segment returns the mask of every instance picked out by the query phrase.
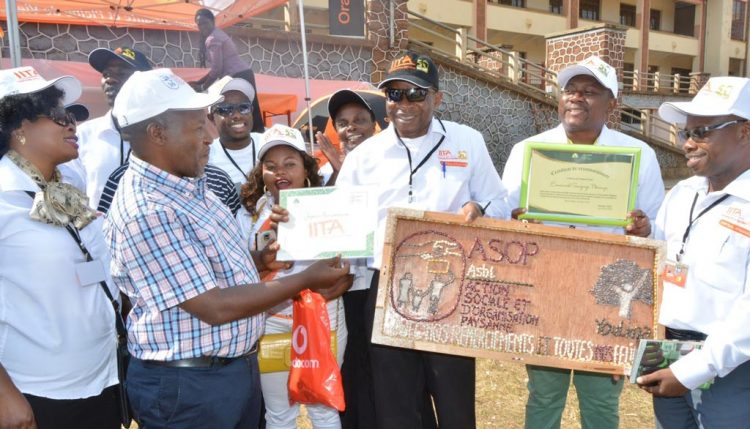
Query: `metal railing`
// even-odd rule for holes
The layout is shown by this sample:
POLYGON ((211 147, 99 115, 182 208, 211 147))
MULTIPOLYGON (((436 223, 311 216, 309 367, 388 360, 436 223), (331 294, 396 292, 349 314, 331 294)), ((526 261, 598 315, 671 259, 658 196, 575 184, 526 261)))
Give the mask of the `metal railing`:
POLYGON ((556 97, 556 77, 555 73, 538 64, 524 59, 519 52, 493 45, 469 35, 466 28, 455 28, 433 20, 416 12, 408 11, 409 23, 411 27, 434 37, 435 42, 427 43, 410 37, 410 43, 455 59, 462 63, 498 79, 508 81, 523 87, 543 97, 552 98, 556 97))
POLYGON ((623 91, 634 92, 662 93, 694 95, 696 85, 692 84, 693 79, 690 75, 668 74, 657 72, 652 73, 635 71, 623 71, 623 91))
MULTIPOLYGON (((551 100, 556 98, 559 92, 556 73, 540 65, 522 58, 518 52, 490 44, 467 34, 467 29, 455 28, 433 20, 416 12, 408 11, 409 26, 434 37, 434 42, 430 43, 410 38, 410 43, 432 52, 436 52, 482 72, 490 77, 515 84, 551 100)), ((637 109, 621 102, 621 130, 639 133, 648 139, 672 146, 676 146, 676 128, 647 109, 637 109)), ((690 87, 690 76, 649 74, 645 74, 659 91, 668 88, 687 94, 690 87), (668 77, 670 84, 662 83, 668 77)), ((627 82, 637 81, 633 72, 625 77, 627 88, 627 82)))

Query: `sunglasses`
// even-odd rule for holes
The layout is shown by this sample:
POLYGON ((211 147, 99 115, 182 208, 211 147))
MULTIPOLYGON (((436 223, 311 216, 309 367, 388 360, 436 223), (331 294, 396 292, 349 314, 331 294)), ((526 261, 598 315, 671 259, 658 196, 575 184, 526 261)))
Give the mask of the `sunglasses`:
POLYGON ((392 102, 397 103, 403 100, 404 95, 409 102, 421 102, 425 100, 430 90, 426 88, 421 88, 399 89, 388 88, 385 92, 388 100, 392 102))
POLYGON ((48 114, 39 116, 48 118, 56 124, 62 127, 66 127, 72 124, 73 125, 77 124, 77 120, 74 113, 62 108, 58 108, 56 109, 52 109, 48 114))
POLYGON ((229 104, 219 104, 214 107, 213 112, 214 112, 222 116, 228 116, 232 114, 237 111, 242 115, 247 115, 253 112, 253 104, 249 102, 243 102, 245 103, 229 104))
POLYGON ((690 129, 681 129, 677 131, 678 138, 681 144, 684 144, 689 138, 696 142, 705 141, 707 134, 713 131, 722 129, 729 126, 741 123, 748 122, 744 119, 739 119, 720 123, 718 124, 690 129))

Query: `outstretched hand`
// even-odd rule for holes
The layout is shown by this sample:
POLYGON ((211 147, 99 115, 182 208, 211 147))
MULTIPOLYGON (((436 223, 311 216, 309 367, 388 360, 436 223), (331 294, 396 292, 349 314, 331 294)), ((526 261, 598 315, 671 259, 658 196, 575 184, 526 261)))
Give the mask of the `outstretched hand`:
POLYGON ((343 294, 353 284, 353 276, 349 274, 350 264, 346 261, 342 261, 340 256, 337 257, 316 261, 304 271, 310 289, 319 293, 329 300, 333 299, 343 294))
POLYGON ((342 165, 341 154, 326 135, 319 131, 315 135, 316 142, 324 155, 328 160, 330 162, 334 172, 340 171, 342 165))

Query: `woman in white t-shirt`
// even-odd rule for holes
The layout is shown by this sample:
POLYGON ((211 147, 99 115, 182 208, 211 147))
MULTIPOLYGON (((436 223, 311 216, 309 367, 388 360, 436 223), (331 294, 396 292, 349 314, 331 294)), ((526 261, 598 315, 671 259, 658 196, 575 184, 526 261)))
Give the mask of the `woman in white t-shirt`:
MULTIPOLYGON (((281 125, 275 125, 264 133, 259 153, 260 162, 250 173, 246 184, 242 186, 241 195, 242 207, 237 215, 240 227, 252 250, 260 250, 276 237, 271 226, 271 208, 278 200, 279 190, 321 186, 321 177, 317 174, 317 161, 304 151, 304 141, 298 130, 281 125)), ((261 385, 266 408, 266 425, 268 429, 295 428, 299 409, 297 404, 289 405, 287 382, 289 372, 261 373, 261 385)), ((341 365, 346 344, 347 332, 342 297, 328 302, 328 313, 331 326, 337 333, 337 361, 341 365)), ((292 301, 288 300, 268 311, 265 326, 265 334, 271 334, 292 332, 292 301)), ((338 410, 319 404, 306 405, 313 427, 317 429, 341 427, 338 410)), ((289 269, 262 274, 264 281, 293 274, 302 271, 310 262, 297 262, 289 269)))
POLYGON ((0 427, 77 428, 105 429, 121 427, 116 395, 118 380, 116 357, 115 310, 103 288, 102 281, 112 297, 120 296, 108 276, 108 252, 101 229, 102 220, 88 207, 86 195, 73 186, 61 182, 57 166, 78 157, 75 116, 63 108, 81 95, 81 83, 69 75, 47 82, 31 66, 0 71, 0 427), (92 260, 88 263, 81 248, 86 247, 92 260))

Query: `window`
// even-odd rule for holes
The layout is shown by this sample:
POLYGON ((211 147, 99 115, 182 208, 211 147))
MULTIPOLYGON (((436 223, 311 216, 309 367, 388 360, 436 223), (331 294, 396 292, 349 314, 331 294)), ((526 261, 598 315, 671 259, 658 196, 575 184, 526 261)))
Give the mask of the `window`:
POLYGON ((494 2, 502 5, 506 5, 515 7, 524 8, 526 7, 525 0, 495 0, 494 2))
POLYGON ((636 12, 636 7, 633 5, 624 4, 620 4, 620 24, 632 27, 636 26, 635 20, 636 12))
POLYGON ((588 20, 599 21, 600 0, 580 0, 580 12, 579 14, 580 18, 588 20))
POLYGON ((674 33, 677 34, 689 36, 694 36, 695 28, 695 16, 696 6, 688 3, 677 1, 679 2, 675 2, 674 29, 674 33))
POLYGON ((650 15, 650 29, 653 30, 660 30, 661 12, 660 10, 652 9, 651 8, 650 15))
POLYGON ((563 1, 561 0, 549 0, 549 11, 552 13, 558 14, 562 14, 563 1))
POLYGON ((734 0, 733 3, 732 13, 731 34, 731 39, 736 40, 745 41, 745 28, 746 2, 739 0, 734 0))

